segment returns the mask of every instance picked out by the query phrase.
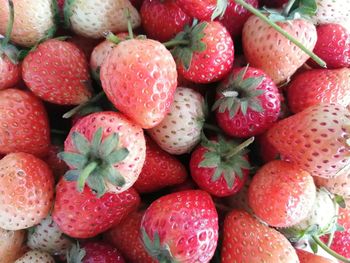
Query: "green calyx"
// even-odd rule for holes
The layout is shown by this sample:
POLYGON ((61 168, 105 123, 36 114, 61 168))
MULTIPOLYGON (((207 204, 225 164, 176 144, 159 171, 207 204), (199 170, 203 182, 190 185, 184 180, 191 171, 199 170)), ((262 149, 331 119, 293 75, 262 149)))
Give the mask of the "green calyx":
POLYGON ((240 111, 241 111, 243 115, 246 115, 248 109, 258 112, 262 112, 263 110, 260 100, 257 98, 261 95, 264 94, 264 90, 259 90, 258 88, 264 80, 263 76, 256 77, 252 77, 244 79, 248 66, 241 70, 237 75, 231 74, 229 80, 227 84, 223 84, 219 86, 218 93, 222 96, 213 104, 212 110, 218 110, 221 114, 227 110, 229 111, 229 115, 231 119, 240 111))
POLYGON ((82 263, 84 258, 86 254, 86 251, 80 247, 79 243, 72 245, 71 249, 68 250, 66 254, 67 263, 82 263))
POLYGON ((226 0, 217 0, 217 4, 215 9, 211 17, 211 21, 212 21, 219 17, 220 18, 222 18, 225 13, 226 10, 228 5, 228 1, 226 0))
POLYGON ((212 179, 213 183, 218 180, 223 176, 229 188, 232 189, 235 181, 236 177, 243 178, 243 170, 250 169, 250 165, 245 156, 248 152, 247 148, 254 140, 254 136, 240 144, 237 142, 232 140, 228 141, 219 135, 217 140, 208 140, 202 132, 202 146, 209 150, 205 153, 204 158, 199 165, 200 168, 214 168, 215 170, 212 179))
POLYGON ((71 18, 73 14, 72 10, 72 6, 73 6, 76 0, 65 0, 63 11, 64 17, 64 24, 66 28, 70 28, 71 24, 70 19, 71 18))
POLYGON ((107 190, 107 183, 111 184, 117 187, 122 187, 125 183, 125 179, 114 166, 118 163, 122 161, 128 156, 129 152, 126 148, 121 148, 119 145, 119 137, 118 133, 112 133, 103 140, 102 139, 102 128, 99 128, 95 133, 91 142, 88 141, 83 135, 78 132, 73 132, 72 139, 78 153, 64 152, 60 153, 59 157, 74 169, 68 171, 64 176, 67 181, 77 181, 77 188, 79 192, 82 192, 86 183, 92 190, 96 192, 98 197, 101 197, 107 190))

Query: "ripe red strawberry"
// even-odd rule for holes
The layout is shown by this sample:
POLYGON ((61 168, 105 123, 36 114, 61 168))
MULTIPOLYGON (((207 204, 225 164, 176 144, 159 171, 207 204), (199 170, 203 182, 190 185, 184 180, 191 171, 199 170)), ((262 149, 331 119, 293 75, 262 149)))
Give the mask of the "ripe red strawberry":
POLYGON ((22 244, 25 238, 25 231, 23 230, 13 231, 5 230, 0 228, 0 257, 1 261, 0 262, 3 263, 13 262, 19 257, 21 252, 22 244))
POLYGON ((103 63, 100 75, 103 88, 109 99, 119 111, 126 115, 133 121, 138 124, 143 128, 152 128, 161 122, 170 109, 177 83, 177 77, 176 66, 170 52, 160 43, 156 41, 148 39, 133 39, 124 41, 117 45, 103 63))
POLYGON ((140 12, 143 27, 148 37, 163 42, 167 41, 171 39, 184 29, 185 25, 190 25, 192 18, 188 15, 172 0, 145 0, 142 5, 140 12))
POLYGON ((313 179, 309 173, 290 163, 283 161, 276 160, 264 165, 255 175, 249 188, 249 205, 258 217, 270 225, 276 227, 286 227, 294 225, 298 223, 308 216, 316 197, 316 188, 313 179))
POLYGON ((301 168, 307 171, 312 175, 328 178, 335 177, 341 173, 349 170, 349 157, 350 147, 349 143, 350 133, 350 118, 348 110, 339 105, 333 104, 319 104, 321 105, 312 106, 302 111, 275 124, 268 132, 268 139, 279 152, 301 168))
POLYGON ((95 195, 89 187, 85 186, 83 192, 78 192, 76 188, 76 183, 66 181, 63 177, 56 188, 56 197, 54 209, 52 216, 54 221, 64 233, 72 237, 79 238, 86 238, 93 237, 103 232, 122 221, 128 214, 137 208, 140 202, 140 198, 135 190, 131 188, 119 194, 111 193, 106 193, 100 198, 95 195))
POLYGON ((50 137, 48 118, 42 102, 31 93, 15 89, 8 89, 0 91, 0 142, 0 153, 5 154, 13 152, 27 152, 36 155, 44 155, 48 152, 50 137))
POLYGON ((219 15, 223 14, 225 11, 227 5, 225 1, 219 0, 220 1, 214 0, 175 0, 175 1, 185 12, 191 16, 200 20, 205 20, 209 21, 212 20, 219 15))
POLYGON ((58 157, 58 155, 63 149, 63 147, 56 145, 51 145, 49 149, 48 153, 44 160, 48 165, 52 171, 56 182, 69 170, 69 168, 65 162, 58 157))
POLYGON ((133 123, 120 113, 114 112, 98 112, 86 116, 79 120, 72 128, 65 142, 65 152, 59 155, 72 169, 65 174, 65 178, 69 181, 77 181, 78 190, 82 192, 85 183, 100 196, 108 192, 120 193, 130 188, 138 178, 144 163, 145 157, 145 141, 143 131, 139 126, 133 123))
POLYGON ((246 147, 254 140, 249 140, 239 145, 239 143, 235 141, 229 140, 219 137, 215 140, 209 140, 202 135, 202 144, 192 153, 190 161, 190 169, 192 178, 200 188, 215 196, 222 197, 231 195, 237 193, 242 188, 249 173, 250 164, 249 164, 246 147))
POLYGON ((248 137, 262 133, 270 127, 278 118, 280 110, 280 97, 278 89, 274 83, 265 73, 258 69, 247 67, 234 69, 228 77, 222 82, 217 91, 217 98, 213 108, 216 112, 216 119, 220 127, 229 135, 235 137, 248 137))
POLYGON ((1 55, 1 49, 0 51, 0 90, 3 89, 14 87, 20 80, 21 76, 20 67, 19 65, 14 63, 4 54, 1 55))
POLYGON ((125 218, 122 222, 105 233, 104 237, 114 246, 121 252, 127 262, 132 263, 140 263, 138 262, 147 263, 154 263, 156 262, 147 252, 140 238, 141 234, 140 228, 142 219, 144 212, 133 212, 125 218))
POLYGON ((217 245, 218 233, 218 216, 213 202, 209 194, 200 190, 189 190, 170 194, 161 197, 151 204, 146 211, 142 219, 141 225, 142 239, 145 247, 150 255, 160 261, 171 261, 187 263, 194 262, 208 262, 213 256, 217 245))
POLYGON ((13 263, 55 263, 55 260, 46 252, 45 252, 38 250, 31 250, 27 252, 22 256, 13 263))
POLYGON ((146 155, 145 162, 143 166, 142 170, 137 180, 134 185, 134 188, 140 193, 145 193, 154 192, 168 186, 177 185, 183 183, 187 177, 187 173, 186 169, 182 163, 172 156, 163 150, 153 141, 150 138, 146 137, 146 155))
POLYGON ((285 237, 274 229, 270 228, 263 224, 246 212, 235 210, 227 215, 224 222, 223 235, 223 241, 221 253, 221 263, 232 263, 234 259, 238 262, 264 262, 275 263, 279 262, 290 263, 295 263, 299 262, 296 252, 292 246, 285 237))
POLYGON ((24 153, 12 153, 0 160, 0 227, 9 230, 18 230, 28 228, 37 224, 46 217, 50 210, 53 202, 54 180, 52 173, 46 163, 30 154, 24 153))
MULTIPOLYGON (((325 24, 317 27, 317 40, 316 45, 313 52, 324 60, 327 64, 327 68, 337 68, 350 67, 350 34, 345 28, 338 24, 325 24)), ((314 67, 319 67, 314 61, 310 60, 309 63, 314 67)))
POLYGON ((336 261, 311 253, 300 249, 296 249, 296 250, 300 263, 336 263, 336 261))
POLYGON ((68 42, 53 39, 42 43, 24 59, 22 66, 22 74, 25 82, 29 89, 36 95, 42 99, 49 102, 62 105, 77 105, 87 101, 91 96, 91 91, 88 86, 90 79, 87 61, 82 51, 73 44, 68 42))
POLYGON ((345 107, 350 104, 350 69, 346 68, 332 70, 322 69, 309 70, 298 74, 291 82, 287 89, 288 93, 288 104, 292 112, 297 113, 311 106, 321 103, 337 103, 345 107))
POLYGON ((178 43, 187 43, 178 45, 173 51, 174 56, 177 62, 178 72, 186 79, 196 83, 209 83, 217 81, 225 77, 232 67, 234 58, 234 45, 230 35, 226 28, 218 22, 202 22, 191 27, 186 26, 184 31, 179 33, 174 39, 164 44, 170 46, 172 42, 174 45, 178 43))

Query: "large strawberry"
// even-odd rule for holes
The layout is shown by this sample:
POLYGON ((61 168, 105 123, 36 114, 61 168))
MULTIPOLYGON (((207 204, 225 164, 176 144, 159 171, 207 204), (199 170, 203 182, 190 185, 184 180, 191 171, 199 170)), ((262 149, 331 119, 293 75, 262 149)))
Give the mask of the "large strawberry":
POLYGON ((223 240, 221 254, 221 263, 231 263, 235 260, 238 262, 248 262, 291 263, 295 263, 299 262, 297 255, 293 247, 284 236, 275 230, 263 224, 246 212, 235 210, 227 215, 224 222, 223 233, 223 240))
POLYGON ((274 83, 265 73, 258 69, 252 68, 247 66, 246 68, 235 68, 232 72, 219 86, 217 92, 217 99, 213 107, 216 112, 216 118, 219 126, 229 135, 235 137, 248 137, 262 133, 272 125, 278 118, 280 110, 280 97, 278 89, 274 83))
POLYGON ((336 261, 317 255, 314 254, 300 249, 296 249, 296 250, 300 263, 336 263, 336 261))
POLYGON ((27 252, 22 256, 13 263, 55 263, 55 260, 46 252, 45 252, 38 250, 31 250, 27 252))
POLYGON ((6 230, 0 228, 0 262, 3 263, 7 263, 14 262, 19 256, 21 252, 22 244, 25 238, 25 231, 23 230, 14 231, 6 230))
POLYGON ((141 222, 142 240, 148 252, 152 257, 157 259, 162 262, 181 262, 185 263, 196 262, 208 262, 213 256, 217 245, 218 233, 218 216, 213 202, 209 194, 200 190, 189 190, 166 195, 161 197, 155 201, 149 206, 144 215, 141 222))
POLYGON ((0 227, 9 230, 18 230, 28 228, 37 224, 46 217, 50 210, 53 202, 54 180, 52 173, 46 163, 30 154, 24 153, 12 153, 0 160, 0 227))
POLYGON ((143 128, 151 128, 159 124, 168 112, 174 97, 174 93, 177 85, 177 75, 175 62, 170 53, 162 44, 156 41, 148 39, 130 39, 122 42, 115 47, 111 53, 105 60, 101 68, 101 80, 103 88, 109 99, 119 111, 126 115, 133 121, 138 124, 143 128))
POLYGON ((65 178, 70 181, 77 181, 77 187, 79 191, 83 190, 85 183, 100 196, 107 192, 121 193, 131 187, 137 179, 141 171, 145 158, 145 141, 142 129, 119 113, 113 112, 98 112, 82 118, 73 126, 65 142, 65 152, 59 155, 72 169, 66 173, 65 178))
POLYGON ((202 129, 205 119, 205 104, 203 96, 199 93, 190 88, 178 87, 175 93, 175 97, 169 113, 165 117, 158 125, 148 131, 150 135, 161 148, 169 153, 178 155, 191 152, 191 151, 199 142, 202 129))
POLYGON ((333 104, 319 104, 321 105, 312 106, 302 111, 275 124, 268 132, 268 139, 278 151, 282 155, 287 156, 289 160, 310 173, 314 176, 327 177, 325 178, 335 177, 341 173, 349 170, 350 161, 349 157, 350 147, 349 143, 350 133, 350 120, 349 111, 345 108, 339 105, 333 104))
POLYGON ((140 17, 137 11, 128 0, 65 0, 64 13, 66 26, 68 26, 77 34, 91 38, 102 38, 104 33, 109 31, 116 33, 126 31, 128 27, 128 21, 130 21, 131 26, 134 28, 140 25, 140 17))
POLYGON ((5 154, 13 152, 26 152, 37 155, 45 155, 48 151, 50 140, 49 124, 46 112, 42 102, 31 93, 15 89, 0 90, 0 154, 5 154))
POLYGON ((297 75, 291 82, 287 89, 288 93, 288 104, 292 112, 297 113, 311 106, 323 103, 337 103, 345 107, 350 104, 350 69, 346 68, 338 69, 333 70, 323 69, 308 70, 297 75))

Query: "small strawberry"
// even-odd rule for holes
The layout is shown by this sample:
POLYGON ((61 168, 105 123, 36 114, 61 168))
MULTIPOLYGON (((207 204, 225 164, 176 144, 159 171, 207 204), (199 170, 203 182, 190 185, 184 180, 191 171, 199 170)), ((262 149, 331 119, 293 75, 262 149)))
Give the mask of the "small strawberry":
POLYGON ((221 262, 225 263, 240 262, 262 262, 277 263, 281 262, 286 263, 298 263, 299 261, 295 250, 285 237, 274 229, 270 228, 262 223, 246 212, 235 210, 227 215, 224 222, 223 233, 223 240, 221 254, 221 262))
POLYGON ((311 253, 300 249, 296 249, 296 250, 300 263, 336 263, 336 261, 311 253))
POLYGON ((20 66, 19 65, 14 63, 4 54, 3 55, 0 47, 0 90, 3 89, 14 87, 20 80, 21 76, 20 70, 20 66))
POLYGON ((213 202, 209 194, 200 190, 189 190, 166 195, 161 197, 151 204, 146 211, 142 219, 141 225, 142 239, 145 247, 150 255, 162 262, 181 262, 185 263, 196 262, 208 262, 213 256, 217 245, 218 233, 218 216, 213 202))
POLYGON ((131 25, 134 29, 140 25, 140 17, 136 9, 131 5, 130 1, 126 0, 65 0, 64 13, 66 26, 68 26, 77 34, 91 38, 102 38, 104 33, 110 31, 114 33, 122 32, 128 30, 128 16, 131 25), (129 15, 126 15, 127 11, 129 15))
POLYGON ((44 160, 48 165, 52 171, 56 182, 69 170, 69 168, 65 162, 58 157, 58 155, 63 149, 63 147, 56 145, 51 145, 49 149, 48 153, 44 159, 44 160))
POLYGON ((76 183, 72 182, 67 182, 63 177, 56 188, 56 197, 54 209, 52 216, 55 223, 58 225, 62 232, 72 237, 79 238, 86 238, 93 237, 105 231, 114 225, 119 223, 131 212, 137 208, 140 202, 140 198, 136 191, 131 188, 119 194, 111 193, 107 193, 99 198, 95 195, 89 187, 85 186, 83 192, 78 192, 76 188, 76 183))
POLYGON ((0 262, 3 263, 7 263, 14 262, 20 255, 23 242, 25 238, 25 231, 23 230, 13 231, 5 230, 0 228, 0 262))
POLYGON ((170 53, 162 44, 156 41, 148 39, 131 39, 119 43, 105 60, 101 68, 100 75, 103 89, 114 106, 132 120, 143 128, 151 128, 159 124, 168 112, 174 97, 175 90, 177 85, 177 75, 175 62, 170 53))
POLYGON ((15 263, 55 263, 55 260, 46 252, 45 252, 38 250, 30 250, 21 257, 14 262, 15 263))
POLYGON ((336 103, 345 107, 350 104, 350 69, 346 68, 333 70, 321 69, 309 70, 298 74, 290 83, 287 89, 288 93, 288 104, 292 112, 297 113, 311 106, 323 103, 336 103))
POLYGON ((171 154, 176 154, 178 155, 191 152, 194 147, 199 143, 202 129, 205 118, 205 105, 203 96, 199 93, 189 88, 178 87, 175 93, 175 97, 169 113, 165 117, 158 125, 148 131, 150 135, 153 139, 162 149, 171 154))
POLYGON ((12 153, 0 160, 0 227, 9 230, 18 230, 28 228, 37 224, 47 216, 52 205, 54 192, 54 179, 52 173, 46 163, 30 154, 24 153, 12 153))
POLYGON ((200 20, 205 20, 209 21, 214 19, 218 16, 222 15, 225 11, 227 7, 227 4, 225 0, 175 0, 175 3, 179 5, 185 12, 191 16, 200 20))
POLYGON ((49 124, 46 112, 42 102, 31 93, 15 89, 7 89, 0 91, 0 142, 0 154, 5 154, 13 152, 27 152, 36 155, 42 156, 48 153, 50 138, 49 124))
POLYGON ((143 166, 142 170, 137 180, 134 185, 134 188, 140 193, 145 193, 154 192, 159 190, 165 187, 170 186, 181 184, 185 181, 187 177, 187 173, 186 169, 182 163, 172 156, 163 150, 154 142, 150 138, 146 137, 146 155, 145 162, 143 166))
POLYGON ((258 69, 252 68, 247 66, 246 68, 240 68, 234 69, 230 75, 222 82, 217 91, 217 98, 213 108, 216 112, 216 119, 220 127, 229 135, 235 137, 250 137, 262 133, 272 125, 278 118, 280 110, 280 97, 278 89, 274 83, 265 73, 258 69))
POLYGON ((287 156, 289 160, 308 172, 312 175, 328 178, 335 177, 341 173, 349 170, 349 157, 350 147, 349 143, 350 133, 350 118, 348 110, 339 105, 333 104, 319 104, 321 105, 312 106, 292 116, 278 122, 268 132, 268 139, 282 156, 287 156))

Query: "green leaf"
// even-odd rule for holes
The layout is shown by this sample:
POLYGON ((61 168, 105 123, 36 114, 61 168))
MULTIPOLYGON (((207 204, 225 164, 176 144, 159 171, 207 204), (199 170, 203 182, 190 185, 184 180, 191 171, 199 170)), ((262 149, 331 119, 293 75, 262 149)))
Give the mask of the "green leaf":
POLYGON ((263 81, 265 77, 264 76, 261 76, 257 77, 252 77, 244 79, 240 84, 241 89, 247 89, 254 90, 258 87, 260 86, 263 81))
MULTIPOLYGON (((151 240, 146 231, 142 226, 141 229, 142 239, 145 249, 146 247, 146 251, 154 258, 157 258, 158 252, 159 254, 160 247, 157 247, 155 243, 151 240)), ((154 236, 158 235, 159 238, 159 236, 155 231, 154 236)))
POLYGON ((99 151, 99 153, 102 158, 106 157, 111 154, 112 151, 118 147, 119 143, 119 137, 118 133, 112 133, 112 134, 105 138, 100 146, 99 151))
POLYGON ((249 106, 251 109, 257 112, 263 112, 264 110, 262 106, 260 101, 257 99, 253 99, 255 100, 251 100, 249 106))
POLYGON ((109 165, 101 171, 101 175, 105 178, 112 184, 116 186, 122 187, 124 186, 126 182, 125 179, 116 168, 111 165, 109 165))
POLYGON ((191 65, 193 53, 191 49, 187 47, 182 47, 178 54, 178 57, 186 71, 188 71, 191 65))
POLYGON ((218 17, 222 18, 225 13, 226 9, 227 9, 228 1, 226 0, 217 0, 217 4, 215 9, 211 17, 211 21, 213 21, 218 17))
POLYGON ((90 152, 90 143, 85 137, 85 136, 80 133, 76 131, 75 130, 72 134, 72 140, 76 148, 81 154, 86 155, 90 152))
POLYGON ((318 250, 318 244, 312 239, 310 239, 309 242, 310 247, 313 252, 313 253, 317 254, 318 250))
POLYGON ((224 178, 230 190, 231 188, 232 190, 235 180, 235 175, 233 175, 231 170, 224 170, 224 178))
POLYGON ((72 9, 72 4, 73 6, 76 0, 65 0, 64 9, 63 7, 64 17, 64 24, 66 28, 70 28, 71 23, 70 20, 70 19, 73 14, 72 9))
POLYGON ((77 169, 81 169, 84 168, 87 163, 87 159, 86 156, 76 153, 64 152, 62 152, 58 154, 58 157, 65 162, 68 166, 73 167, 77 169))
POLYGON ((244 116, 247 114, 248 105, 248 101, 244 100, 242 101, 241 102, 240 107, 241 111, 244 116))
POLYGON ((75 244, 73 244, 70 250, 67 250, 67 253, 66 257, 67 259, 67 263, 82 263, 85 256, 86 256, 86 252, 84 249, 80 248, 79 243, 75 244))
POLYGON ((121 148, 119 149, 114 151, 109 155, 105 158, 105 161, 110 164, 115 164, 122 161, 128 156, 129 152, 130 151, 126 148, 121 148))
POLYGON ((0 49, 1 53, 5 54, 8 58, 13 64, 18 64, 20 60, 19 59, 20 51, 14 46, 9 44, 0 49))
POLYGON ((64 176, 64 177, 66 180, 71 182, 72 181, 77 181, 79 177, 81 171, 79 170, 70 170, 66 172, 64 176))
POLYGON ((223 170, 221 166, 218 166, 215 170, 215 171, 211 179, 212 182, 216 182, 221 177, 223 170))
POLYGON ((218 152, 213 151, 209 151, 204 154, 204 159, 199 163, 199 167, 202 168, 213 168, 218 166, 220 162, 221 158, 220 157, 217 153, 218 152))
POLYGON ((340 195, 335 194, 334 196, 334 200, 340 207, 344 209, 346 208, 346 204, 344 198, 340 195))
POLYGON ((96 157, 97 155, 98 154, 101 142, 102 140, 103 130, 100 126, 100 128, 98 128, 93 137, 91 144, 92 148, 92 151, 96 157))
POLYGON ((96 173, 98 172, 95 172, 87 178, 87 183, 89 187, 97 193, 97 197, 99 198, 105 194, 106 192, 106 188, 105 183, 103 177, 98 174, 96 173))

